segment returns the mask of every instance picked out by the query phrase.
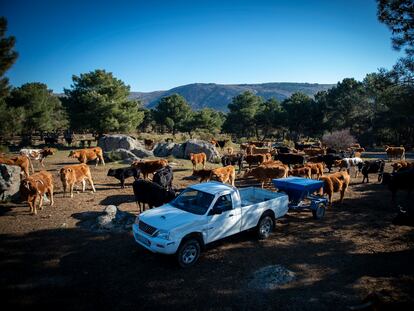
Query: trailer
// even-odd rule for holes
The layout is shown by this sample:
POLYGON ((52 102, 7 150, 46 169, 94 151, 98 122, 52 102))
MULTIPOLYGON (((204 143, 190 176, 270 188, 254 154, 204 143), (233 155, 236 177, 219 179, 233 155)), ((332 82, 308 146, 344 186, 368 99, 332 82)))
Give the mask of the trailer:
POLYGON ((294 210, 301 210, 306 209, 311 210, 314 218, 316 219, 320 219, 324 217, 326 208, 328 201, 324 196, 313 194, 321 189, 324 185, 323 181, 299 177, 288 177, 286 178, 273 179, 272 181, 274 185, 278 190, 286 193, 289 197, 289 209, 294 210))

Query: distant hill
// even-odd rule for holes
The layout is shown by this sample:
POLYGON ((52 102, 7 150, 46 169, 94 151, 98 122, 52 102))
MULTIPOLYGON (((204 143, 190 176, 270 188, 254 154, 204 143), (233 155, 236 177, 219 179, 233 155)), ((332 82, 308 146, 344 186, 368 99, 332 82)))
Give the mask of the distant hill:
POLYGON ((317 92, 327 90, 333 87, 333 84, 290 83, 287 82, 283 83, 244 84, 225 85, 210 83, 197 83, 180 86, 165 91, 143 92, 131 92, 130 98, 137 98, 142 100, 144 105, 149 108, 153 108, 162 97, 177 93, 184 97, 193 109, 201 109, 207 107, 223 111, 227 111, 227 105, 231 102, 232 98, 246 91, 251 91, 260 96, 266 99, 275 98, 279 100, 283 100, 296 92, 302 92, 310 96, 314 96, 317 92))

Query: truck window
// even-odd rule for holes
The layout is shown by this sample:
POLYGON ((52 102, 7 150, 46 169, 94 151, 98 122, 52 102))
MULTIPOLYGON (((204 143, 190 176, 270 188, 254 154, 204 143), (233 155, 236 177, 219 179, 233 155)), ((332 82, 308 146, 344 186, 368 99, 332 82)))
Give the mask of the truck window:
POLYGON ((214 206, 215 207, 220 209, 224 212, 232 209, 233 208, 232 203, 231 195, 229 194, 225 194, 227 195, 223 195, 218 198, 214 206))
POLYGON ((214 198, 214 195, 204 192, 191 189, 186 189, 177 197, 172 201, 169 204, 179 209, 195 214, 202 215, 206 213, 210 205, 214 198))

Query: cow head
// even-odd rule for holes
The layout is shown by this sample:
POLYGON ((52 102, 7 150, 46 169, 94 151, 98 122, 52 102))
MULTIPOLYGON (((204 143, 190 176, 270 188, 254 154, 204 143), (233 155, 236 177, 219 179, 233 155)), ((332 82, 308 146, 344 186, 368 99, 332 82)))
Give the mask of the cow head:
POLYGON ((80 153, 81 152, 72 150, 69 154, 68 158, 69 157, 72 158, 76 158, 80 157, 80 153))
POLYGON ((110 168, 107 174, 107 176, 115 176, 116 174, 116 170, 111 168, 111 170, 110 168))

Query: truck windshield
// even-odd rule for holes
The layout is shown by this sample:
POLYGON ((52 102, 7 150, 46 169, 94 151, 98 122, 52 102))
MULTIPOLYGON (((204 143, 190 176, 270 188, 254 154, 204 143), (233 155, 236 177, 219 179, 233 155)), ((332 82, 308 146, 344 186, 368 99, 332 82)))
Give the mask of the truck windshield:
POLYGON ((192 189, 186 189, 177 197, 171 202, 169 204, 179 209, 195 214, 200 215, 204 215, 207 211, 214 197, 214 195, 204 192, 192 189))

